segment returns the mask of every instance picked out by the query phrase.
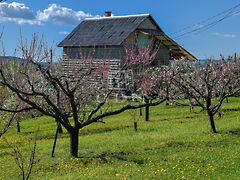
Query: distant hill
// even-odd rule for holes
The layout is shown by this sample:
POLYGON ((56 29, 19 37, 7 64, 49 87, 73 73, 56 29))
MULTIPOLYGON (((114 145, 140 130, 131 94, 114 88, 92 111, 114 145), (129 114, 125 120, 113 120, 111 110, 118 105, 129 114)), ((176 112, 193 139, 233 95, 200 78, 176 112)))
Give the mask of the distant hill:
MULTIPOLYGON (((202 65, 203 66, 204 66, 208 63, 209 59, 201 59, 199 60, 198 61, 198 62, 201 68, 202 65)), ((211 61, 215 62, 219 62, 219 60, 212 60, 211 58, 211 61)))
POLYGON ((10 56, 0 56, 0 61, 15 61, 13 60, 18 61, 23 61, 24 59, 18 57, 10 56))
MULTIPOLYGON (((0 62, 7 61, 18 61, 23 63, 27 61, 26 60, 22 58, 11 56, 0 56, 0 62)), ((47 62, 43 62, 45 61, 39 63, 44 67, 48 67, 49 65, 49 63, 47 62)), ((53 62, 52 65, 56 65, 59 63, 57 62, 53 62)))

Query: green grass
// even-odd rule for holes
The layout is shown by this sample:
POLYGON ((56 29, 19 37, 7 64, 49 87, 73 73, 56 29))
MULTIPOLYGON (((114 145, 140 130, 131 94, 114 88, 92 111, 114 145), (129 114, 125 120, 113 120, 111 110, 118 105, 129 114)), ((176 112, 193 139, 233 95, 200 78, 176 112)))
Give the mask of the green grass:
MULTIPOLYGON (((51 118, 43 117, 26 120, 21 123, 22 132, 17 134, 14 126, 5 136, 11 144, 19 144, 22 151, 28 154, 29 150, 29 141, 34 137, 34 133, 39 126, 40 128, 37 143, 37 157, 40 161, 36 165, 31 176, 32 179, 142 179, 239 179, 240 175, 240 98, 231 98, 229 103, 223 104, 223 117, 220 119, 215 117, 218 134, 211 134, 208 118, 205 113, 199 113, 199 109, 195 109, 195 113, 190 113, 188 107, 172 106, 167 106, 163 104, 157 107, 151 108, 150 121, 146 123, 142 117, 137 116, 138 120, 138 130, 136 133, 133 128, 133 121, 129 112, 104 119, 107 124, 97 123, 93 124, 85 128, 80 131, 79 148, 79 158, 71 158, 69 155, 69 137, 66 131, 60 136, 58 140, 55 154, 55 158, 51 158, 51 152, 55 130, 55 123, 51 118)), ((0 143, 0 179, 19 179, 18 168, 11 155, 12 151, 1 138, 0 143)))

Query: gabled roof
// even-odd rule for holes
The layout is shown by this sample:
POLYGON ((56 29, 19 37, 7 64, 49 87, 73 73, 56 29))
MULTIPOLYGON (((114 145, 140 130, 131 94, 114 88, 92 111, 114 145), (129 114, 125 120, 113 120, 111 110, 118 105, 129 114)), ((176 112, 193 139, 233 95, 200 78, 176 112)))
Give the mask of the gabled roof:
POLYGON ((198 59, 189 52, 164 33, 163 31, 152 17, 150 14, 139 14, 141 15, 117 16, 107 17, 89 18, 82 21, 63 41, 58 44, 59 47, 81 47, 108 46, 114 46, 121 45, 123 42, 132 32, 137 31, 154 36, 163 43, 162 44, 169 48, 174 59, 188 59, 194 61, 198 59), (149 18, 154 25, 156 26, 157 30, 151 29, 146 29, 138 28, 145 19, 149 18))
POLYGON ((108 17, 90 18, 86 19, 81 22, 63 41, 59 43, 58 47, 63 47, 86 46, 103 46, 120 45, 142 22, 150 16, 149 14, 139 14, 141 15, 119 16, 108 17))

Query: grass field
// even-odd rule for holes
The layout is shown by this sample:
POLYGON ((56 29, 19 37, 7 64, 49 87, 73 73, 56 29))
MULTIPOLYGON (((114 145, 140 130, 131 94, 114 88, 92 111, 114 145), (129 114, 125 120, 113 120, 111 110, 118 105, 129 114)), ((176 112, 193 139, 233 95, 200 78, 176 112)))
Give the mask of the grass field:
MULTIPOLYGON (((195 109, 195 113, 190 113, 188 107, 184 106, 167 106, 163 104, 157 107, 151 108, 150 122, 145 122, 143 117, 137 116, 138 120, 138 130, 136 133, 133 128, 133 121, 129 112, 104 119, 107 124, 97 123, 85 128, 80 131, 79 158, 72 159, 69 155, 69 137, 66 131, 59 137, 54 158, 51 158, 51 152, 55 130, 55 123, 51 118, 43 117, 22 121, 21 126, 22 132, 17 134, 14 126, 4 137, 12 144, 18 144, 22 152, 29 153, 29 141, 34 137, 34 133, 39 126, 40 128, 37 143, 37 158, 40 161, 35 165, 30 179, 140 179, 240 179, 240 98, 231 98, 229 103, 225 103, 223 107, 223 117, 220 119, 216 117, 216 124, 219 134, 211 134, 208 118, 205 113, 199 113, 199 110, 195 109)), ((1 138, 0 141, 0 179, 19 179, 19 171, 14 159, 11 155, 12 151, 1 138)))

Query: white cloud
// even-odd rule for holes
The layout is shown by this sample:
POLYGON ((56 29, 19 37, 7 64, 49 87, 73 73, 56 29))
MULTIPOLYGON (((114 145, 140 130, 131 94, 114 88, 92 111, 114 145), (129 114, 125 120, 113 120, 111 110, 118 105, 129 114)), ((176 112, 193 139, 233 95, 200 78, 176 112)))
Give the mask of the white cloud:
POLYGON ((224 37, 229 38, 235 38, 238 37, 234 34, 224 34, 224 37))
POLYGON ((35 17, 33 11, 29 10, 31 9, 25 5, 26 4, 16 2, 6 3, 7 2, 4 2, 0 3, 0 22, 11 22, 19 24, 40 24, 40 23, 35 17))
POLYGON ((235 38, 238 36, 234 34, 223 34, 218 32, 214 32, 216 33, 212 33, 214 34, 212 35, 219 36, 226 38, 235 38))
POLYGON ((50 4, 48 8, 43 10, 44 11, 38 11, 37 15, 37 19, 43 22, 48 22, 46 21, 53 22, 59 24, 77 24, 82 20, 86 18, 93 17, 91 14, 83 12, 84 11, 75 11, 69 8, 60 6, 61 5, 54 4, 50 4))
POLYGON ((61 5, 53 4, 49 4, 48 8, 42 10, 38 10, 36 14, 27 6, 23 3, 13 2, 9 3, 5 2, 1 2, 0 5, 0 23, 9 22, 19 24, 41 25, 45 22, 55 23, 58 24, 68 24, 75 25, 79 23, 82 20, 86 18, 95 17, 90 14, 91 13, 86 13, 82 11, 75 11, 69 8, 60 6, 61 5))
POLYGON ((43 24, 39 21, 37 20, 31 20, 20 18, 11 18, 1 17, 0 15, 0 23, 9 22, 19 24, 25 24, 36 25, 40 25, 43 24))

